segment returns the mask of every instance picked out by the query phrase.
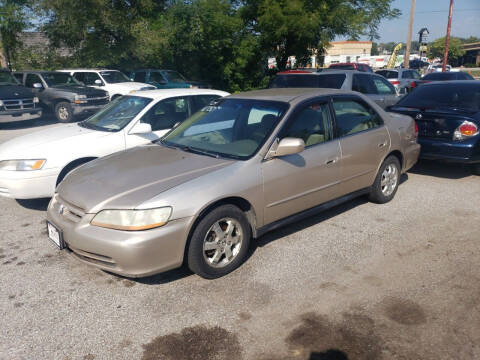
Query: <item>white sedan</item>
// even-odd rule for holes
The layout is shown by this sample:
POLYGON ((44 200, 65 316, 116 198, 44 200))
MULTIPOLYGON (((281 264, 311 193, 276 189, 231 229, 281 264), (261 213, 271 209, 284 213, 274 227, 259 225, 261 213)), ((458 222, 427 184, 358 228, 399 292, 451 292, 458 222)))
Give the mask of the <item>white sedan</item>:
POLYGON ((21 199, 52 197, 56 187, 70 171, 94 159, 150 142, 161 137, 176 124, 182 121, 214 100, 230 94, 222 91, 206 89, 164 89, 162 90, 140 91, 117 99, 106 106, 96 114, 84 121, 72 124, 64 124, 15 138, 0 145, 0 196, 21 199))

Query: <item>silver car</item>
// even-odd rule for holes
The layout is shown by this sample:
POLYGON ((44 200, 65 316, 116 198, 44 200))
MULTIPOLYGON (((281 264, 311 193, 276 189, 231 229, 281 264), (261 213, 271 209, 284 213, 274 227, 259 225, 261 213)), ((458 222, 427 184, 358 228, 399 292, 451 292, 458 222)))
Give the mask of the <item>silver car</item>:
POLYGON ((159 141, 95 160, 74 170, 60 184, 48 207, 47 222, 49 237, 61 248, 66 248, 81 261, 111 272, 131 277, 141 277, 180 267, 185 261, 191 270, 205 278, 215 278, 231 272, 245 261, 251 241, 272 229, 364 194, 377 203, 389 202, 396 193, 401 175, 416 163, 420 151, 414 121, 408 116, 385 112, 367 97, 353 92, 327 89, 273 89, 233 95, 213 102, 175 128, 159 141))
POLYGON ((416 86, 416 82, 421 78, 420 74, 415 70, 409 69, 399 68, 397 69, 384 69, 376 71, 376 74, 383 76, 397 89, 400 94, 405 94, 409 92, 416 86))
POLYGON ((383 108, 393 105, 399 100, 399 96, 398 92, 393 85, 388 82, 383 76, 372 73, 353 70, 335 70, 325 69, 324 71, 316 73, 301 73, 294 71, 289 71, 279 72, 271 82, 268 88, 308 88, 329 88, 356 91, 366 95, 383 108))

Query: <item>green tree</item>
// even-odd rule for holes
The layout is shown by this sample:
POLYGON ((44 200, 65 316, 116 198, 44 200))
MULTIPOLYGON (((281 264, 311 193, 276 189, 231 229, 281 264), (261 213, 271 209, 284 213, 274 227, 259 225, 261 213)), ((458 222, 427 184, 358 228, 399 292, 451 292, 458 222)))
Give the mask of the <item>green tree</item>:
POLYGON ((0 35, 2 52, 8 66, 11 66, 12 62, 14 62, 18 51, 21 47, 21 43, 17 35, 30 25, 30 10, 29 6, 30 4, 28 0, 0 0, 0 35))
POLYGON ((367 35, 371 38, 376 38, 379 23, 381 19, 397 17, 400 13, 398 9, 391 9, 391 0, 358 0, 354 1, 346 0, 246 0, 240 10, 250 29, 259 36, 262 47, 268 50, 275 58, 279 69, 285 68, 288 57, 294 55, 299 63, 306 63, 317 48, 320 55, 332 40, 339 35, 356 39, 363 35, 367 35))
MULTIPOLYGON (((463 45, 460 39, 455 37, 451 37, 450 40, 448 54, 448 63, 455 63, 457 59, 465 54, 465 50, 463 49, 463 45)), ((428 57, 433 58, 443 58, 445 49, 445 37, 437 39, 429 45, 428 50, 428 57)))

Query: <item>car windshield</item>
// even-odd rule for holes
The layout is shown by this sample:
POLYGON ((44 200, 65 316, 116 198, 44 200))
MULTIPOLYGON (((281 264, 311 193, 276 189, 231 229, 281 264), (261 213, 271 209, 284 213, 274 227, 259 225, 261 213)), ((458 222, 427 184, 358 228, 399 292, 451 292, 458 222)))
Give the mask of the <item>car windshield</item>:
POLYGON ((388 79, 397 79, 398 77, 398 73, 397 71, 381 70, 382 71, 377 71, 376 73, 383 76, 388 79))
POLYGON ((323 74, 319 75, 299 74, 297 75, 292 74, 288 75, 278 75, 274 78, 269 87, 272 88, 331 88, 340 89, 345 81, 346 75, 344 74, 323 74))
POLYGON ((119 71, 102 71, 100 73, 106 83, 115 83, 128 82, 131 80, 125 75, 119 71))
POLYGON ((80 126, 97 130, 106 131, 118 131, 122 129, 146 107, 153 99, 143 97, 133 96, 123 96, 113 101, 97 113, 83 122, 79 123, 80 126))
POLYGON ((184 77, 179 73, 175 71, 172 71, 168 70, 170 71, 163 71, 163 74, 168 81, 169 82, 185 83, 186 81, 184 77))
POLYGON ((190 117, 164 137, 160 142, 165 145, 177 147, 187 151, 201 153, 207 155, 245 160, 254 155, 264 143, 288 108, 288 104, 283 102, 241 99, 225 99, 214 101, 190 117))
POLYGON ((42 76, 45 81, 49 87, 59 86, 70 85, 68 86, 76 85, 80 85, 80 83, 78 82, 71 76, 67 73, 61 72, 52 72, 50 73, 42 73, 42 76))
POLYGON ((394 107, 409 107, 423 109, 439 109, 443 108, 456 109, 460 109, 472 111, 480 111, 480 84, 467 81, 463 84, 430 84, 420 86, 398 102, 394 107))
POLYGON ((5 71, 0 71, 0 84, 3 85, 18 85, 19 83, 15 77, 9 72, 5 71))

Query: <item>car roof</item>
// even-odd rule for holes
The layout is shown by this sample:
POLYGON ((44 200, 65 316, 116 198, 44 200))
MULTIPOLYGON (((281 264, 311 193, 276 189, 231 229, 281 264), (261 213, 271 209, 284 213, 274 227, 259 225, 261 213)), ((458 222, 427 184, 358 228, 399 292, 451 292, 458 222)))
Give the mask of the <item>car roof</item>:
POLYGON ((223 97, 231 94, 224 91, 211 89, 187 88, 174 88, 172 89, 164 89, 146 90, 136 91, 131 94, 132 95, 150 98, 153 99, 160 99, 164 98, 180 96, 199 95, 218 95, 223 97))
POLYGON ((352 73, 363 74, 373 74, 356 70, 338 69, 323 69, 326 71, 316 72, 306 72, 286 73, 280 72, 276 74, 292 76, 293 75, 305 76, 306 75, 319 76, 333 74, 348 74, 352 73))
POLYGON ((62 69, 57 71, 64 72, 80 72, 78 71, 85 72, 92 72, 109 71, 117 71, 121 72, 120 70, 112 69, 104 69, 100 68, 94 69, 84 69, 81 68, 77 69, 62 69))
POLYGON ((352 91, 327 88, 274 88, 272 89, 258 90, 240 93, 229 96, 229 98, 238 99, 250 99, 270 101, 275 101, 286 102, 294 104, 313 97, 337 94, 353 94, 352 91))
POLYGON ((446 86, 450 85, 454 85, 475 86, 480 86, 480 81, 470 80, 448 80, 446 81, 435 81, 427 82, 421 85, 422 87, 427 86, 435 86, 442 85, 446 86))
POLYGON ((44 70, 45 71, 39 70, 21 70, 13 72, 16 73, 26 73, 39 74, 56 73, 60 73, 60 71, 56 71, 44 70))

